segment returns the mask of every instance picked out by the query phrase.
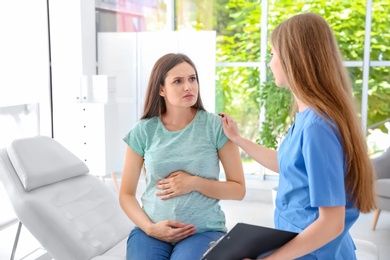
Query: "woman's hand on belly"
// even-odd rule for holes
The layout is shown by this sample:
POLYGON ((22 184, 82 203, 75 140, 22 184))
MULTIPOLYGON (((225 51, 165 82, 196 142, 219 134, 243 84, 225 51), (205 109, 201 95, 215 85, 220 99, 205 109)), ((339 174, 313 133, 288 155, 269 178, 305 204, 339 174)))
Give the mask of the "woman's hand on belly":
POLYGON ((196 229, 193 224, 186 224, 175 221, 165 220, 152 224, 146 232, 149 236, 167 242, 178 242, 194 234, 196 229))
POLYGON ((157 196, 161 196, 161 200, 167 200, 171 198, 192 192, 194 190, 195 180, 196 176, 194 176, 186 172, 180 170, 172 173, 166 178, 159 181, 157 184, 156 188, 162 191, 156 193, 157 196))

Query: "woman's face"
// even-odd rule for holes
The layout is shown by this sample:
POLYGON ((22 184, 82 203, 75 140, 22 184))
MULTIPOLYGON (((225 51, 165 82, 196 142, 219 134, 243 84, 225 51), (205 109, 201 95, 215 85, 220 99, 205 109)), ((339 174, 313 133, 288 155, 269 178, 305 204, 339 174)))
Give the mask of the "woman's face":
POLYGON ((270 67, 275 79, 275 84, 280 87, 286 87, 287 85, 286 78, 281 65, 280 59, 277 52, 271 47, 271 53, 272 57, 270 63, 270 67))
POLYGON ((172 107, 180 107, 184 108, 191 107, 195 104, 198 98, 198 82, 196 76, 195 70, 191 65, 186 62, 183 62, 178 64, 169 71, 165 79, 165 86, 160 86, 160 95, 164 97, 167 108, 172 107))

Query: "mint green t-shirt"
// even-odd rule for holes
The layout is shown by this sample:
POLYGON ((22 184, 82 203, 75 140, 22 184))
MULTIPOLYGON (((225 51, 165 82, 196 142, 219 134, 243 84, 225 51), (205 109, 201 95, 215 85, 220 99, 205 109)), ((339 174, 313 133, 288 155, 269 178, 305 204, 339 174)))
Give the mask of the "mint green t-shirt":
POLYGON ((193 120, 183 130, 173 131, 167 130, 159 117, 140 120, 123 139, 131 149, 144 158, 146 173, 146 189, 141 198, 143 210, 154 223, 164 220, 179 221, 188 224, 194 224, 197 229, 197 233, 208 231, 222 231, 226 233, 225 216, 219 204, 219 200, 207 197, 196 191, 163 201, 156 193, 160 191, 156 187, 158 181, 166 177, 173 172, 181 170, 193 175, 218 181, 220 172, 218 151, 228 140, 223 131, 221 118, 217 115, 199 109, 193 120))

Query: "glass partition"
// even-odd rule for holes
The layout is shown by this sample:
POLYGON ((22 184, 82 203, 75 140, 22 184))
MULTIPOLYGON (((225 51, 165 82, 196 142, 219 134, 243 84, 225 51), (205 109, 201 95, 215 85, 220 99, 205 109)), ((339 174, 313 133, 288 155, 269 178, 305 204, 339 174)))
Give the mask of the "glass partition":
POLYGON ((164 1, 152 0, 146 0, 142 1, 136 0, 95 0, 96 22, 96 32, 131 32, 154 31, 165 30, 166 28, 167 13, 166 8, 167 6, 164 1))

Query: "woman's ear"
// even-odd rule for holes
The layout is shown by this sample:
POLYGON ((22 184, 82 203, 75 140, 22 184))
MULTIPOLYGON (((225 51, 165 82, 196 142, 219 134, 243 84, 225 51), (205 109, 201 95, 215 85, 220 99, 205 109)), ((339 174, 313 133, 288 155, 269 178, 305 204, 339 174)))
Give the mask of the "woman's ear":
POLYGON ((165 92, 163 87, 161 84, 159 90, 159 95, 163 97, 165 96, 165 92))

